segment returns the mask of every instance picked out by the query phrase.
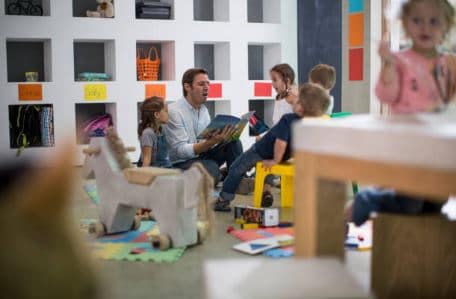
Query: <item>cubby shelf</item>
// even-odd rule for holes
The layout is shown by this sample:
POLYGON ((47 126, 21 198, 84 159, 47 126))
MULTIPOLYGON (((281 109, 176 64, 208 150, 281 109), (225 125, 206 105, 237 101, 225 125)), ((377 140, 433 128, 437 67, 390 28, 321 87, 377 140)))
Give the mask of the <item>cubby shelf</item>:
POLYGON ((97 117, 105 114, 109 114, 111 115, 114 128, 117 126, 117 122, 116 103, 76 103, 75 107, 76 139, 76 143, 80 145, 89 143, 89 139, 88 135, 84 131, 85 125, 89 121, 97 117))
MULTIPOLYGON (((256 115, 265 122, 266 125, 271 128, 273 124, 272 119, 274 108, 274 100, 270 99, 250 99, 249 102, 249 111, 255 111, 256 115)), ((250 136, 254 136, 253 132, 249 129, 249 134, 250 136)))
POLYGON ((207 43, 203 42, 198 42, 194 44, 195 67, 205 68, 208 71, 210 80, 230 80, 230 46, 228 42, 207 43))
POLYGON ((51 66, 51 39, 6 39, 7 63, 7 74, 8 82, 26 82, 26 77, 25 73, 29 72, 33 72, 37 73, 37 82, 52 81, 51 66))
POLYGON ((34 0, 28 1, 8 0, 4 0, 5 11, 5 15, 11 15, 32 16, 50 16, 50 0, 34 0))
MULTIPOLYGON (((93 12, 97 11, 97 7, 98 5, 97 1, 89 0, 72 0, 73 16, 74 17, 87 17, 87 11, 91 11, 93 12)), ((113 1, 114 11, 114 16, 116 11, 115 7, 116 1, 113 1)))
POLYGON ((247 0, 247 21, 251 23, 272 23, 279 24, 281 21, 281 5, 280 1, 274 0, 247 0))
POLYGON ((174 20, 174 0, 162 0, 158 1, 154 0, 135 0, 135 14, 137 19, 154 20, 160 19, 163 20, 174 20))
POLYGON ((269 79, 269 70, 275 65, 281 62, 281 45, 278 43, 265 44, 253 43, 249 43, 248 48, 248 80, 264 80, 269 79))
MULTIPOLYGON (((8 128, 9 106, 22 104, 53 105, 55 120, 55 149, 44 148, 23 153, 25 157, 40 160, 44 152, 57 152, 66 140, 70 139, 81 146, 87 142, 79 131, 83 123, 97 113, 112 113, 114 124, 125 144, 137 147, 137 152, 129 154, 133 160, 137 159, 139 152, 136 129, 138 117, 137 103, 143 101, 148 91, 154 93, 164 92, 168 105, 182 97, 181 77, 188 68, 203 67, 208 70, 213 90, 206 104, 212 117, 219 113, 239 116, 249 111, 249 101, 259 101, 269 97, 253 95, 253 82, 269 82, 269 70, 274 64, 285 62, 297 69, 297 4, 295 0, 161 0, 170 10, 169 16, 151 14, 147 20, 136 17, 136 2, 158 3, 153 0, 114 0, 115 14, 114 19, 100 19, 85 17, 87 10, 96 10, 96 0, 32 0, 42 5, 45 17, 5 15, 8 4, 18 0, 0 0, 0 46, 0 69, 7 70, 0 73, 0 120, 4 120, 0 128, 0 152, 13 158, 17 150, 10 148, 10 133, 8 128), (156 47, 160 58, 160 66, 157 80, 139 81, 137 75, 137 48, 146 50, 152 46, 156 47), (43 97, 41 101, 23 102, 18 99, 18 84, 26 82, 25 72, 38 72, 38 82, 42 85, 43 97), (78 81, 79 73, 106 73, 111 80, 106 82, 88 81, 78 81), (86 91, 96 87, 92 83, 106 89, 107 95, 94 100, 86 98, 86 91)), ((246 149, 253 140, 246 130, 240 138, 246 149)), ((84 158, 81 152, 74 163, 81 164, 84 158)))
POLYGON ((9 123, 9 141, 11 149, 17 149, 23 147, 27 148, 40 147, 54 147, 54 118, 53 105, 51 104, 27 104, 23 105, 8 105, 9 123))
POLYGON ((195 21, 212 21, 229 22, 229 1, 225 0, 193 0, 193 13, 195 21))
POLYGON ((74 40, 74 81, 84 81, 80 75, 84 73, 104 73, 110 78, 105 81, 115 81, 115 44, 114 40, 74 40))
MULTIPOLYGON (((136 42, 136 57, 144 58, 148 58, 152 61, 159 59, 158 79, 154 81, 171 81, 175 80, 175 41, 147 41, 141 40, 136 42), (158 54, 158 57, 155 55, 158 54)), ((137 79, 139 82, 138 73, 138 68, 137 71, 137 79)))

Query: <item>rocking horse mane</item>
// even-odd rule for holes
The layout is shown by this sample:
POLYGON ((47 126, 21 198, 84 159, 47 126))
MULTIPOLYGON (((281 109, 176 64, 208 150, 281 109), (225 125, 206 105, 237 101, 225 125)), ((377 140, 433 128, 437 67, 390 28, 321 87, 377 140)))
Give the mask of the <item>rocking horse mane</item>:
POLYGON ((202 220, 207 222, 208 228, 208 233, 212 233, 214 226, 214 213, 211 207, 212 200, 213 180, 212 176, 208 173, 204 166, 200 163, 195 163, 191 166, 197 167, 203 175, 203 179, 202 183, 200 187, 200 199, 198 209, 198 219, 202 220))
POLYGON ((115 158, 121 170, 133 167, 133 166, 127 154, 127 150, 124 145, 122 141, 118 135, 112 127, 111 127, 107 129, 106 138, 108 142, 109 146, 113 152, 115 158))

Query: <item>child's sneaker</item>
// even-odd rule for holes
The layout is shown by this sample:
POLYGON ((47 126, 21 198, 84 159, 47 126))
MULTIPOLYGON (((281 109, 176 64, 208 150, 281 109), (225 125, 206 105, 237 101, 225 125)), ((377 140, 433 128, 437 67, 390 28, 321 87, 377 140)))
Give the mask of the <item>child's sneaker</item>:
POLYGON ((219 198, 215 201, 214 206, 214 211, 225 212, 231 212, 230 201, 223 200, 219 198))
POLYGON ((261 208, 262 207, 271 207, 273 203, 273 196, 271 192, 269 191, 264 191, 262 194, 261 208))

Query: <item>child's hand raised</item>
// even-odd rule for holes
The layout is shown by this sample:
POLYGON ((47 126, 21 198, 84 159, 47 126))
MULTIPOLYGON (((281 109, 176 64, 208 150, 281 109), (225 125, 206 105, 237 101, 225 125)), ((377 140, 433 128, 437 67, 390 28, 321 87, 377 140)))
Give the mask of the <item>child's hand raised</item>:
POLYGON ((380 42, 378 52, 379 55, 385 63, 385 64, 389 65, 394 64, 394 56, 390 48, 390 46, 388 36, 389 33, 387 31, 380 42))

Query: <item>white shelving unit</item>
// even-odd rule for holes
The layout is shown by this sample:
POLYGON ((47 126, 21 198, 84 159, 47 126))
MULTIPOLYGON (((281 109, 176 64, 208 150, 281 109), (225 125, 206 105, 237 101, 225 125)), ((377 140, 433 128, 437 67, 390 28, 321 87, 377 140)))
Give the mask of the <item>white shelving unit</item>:
MULTIPOLYGON (((0 157, 15 157, 16 150, 10 148, 8 119, 8 106, 24 104, 52 104, 54 112, 54 126, 55 148, 26 148, 21 157, 45 162, 47 157, 51 157, 67 140, 77 145, 77 132, 79 123, 93 110, 102 109, 113 114, 115 125, 126 145, 139 146, 136 133, 137 123, 137 103, 144 99, 146 84, 165 84, 167 101, 174 101, 182 97, 181 77, 185 70, 196 65, 213 65, 213 83, 221 85, 221 96, 208 99, 208 107, 213 115, 219 113, 241 115, 249 110, 249 100, 269 100, 274 98, 274 93, 270 97, 256 96, 254 92, 254 82, 269 82, 268 70, 276 63, 287 62, 297 71, 297 5, 295 0, 184 0, 162 1, 172 5, 171 19, 135 19, 135 0, 115 0, 115 17, 110 19, 88 18, 83 16, 84 6, 94 2, 84 0, 80 7, 69 0, 43 0, 44 16, 15 16, 6 14, 7 1, 0 2, 0 122, 0 157), (7 46, 17 42, 39 42, 42 46, 41 63, 43 67, 42 91, 43 101, 18 101, 18 84, 27 84, 20 79, 9 80, 10 67, 20 73, 27 71, 27 66, 17 70, 18 64, 7 51, 7 46), (160 81, 138 81, 136 70, 136 48, 143 45, 156 45, 160 47, 160 81), (75 82, 75 74, 83 70, 81 61, 90 62, 90 59, 112 77, 112 82, 75 82), (89 83, 98 83, 106 85, 107 95, 105 100, 88 101, 84 99, 84 86, 89 83), (253 57, 248 49, 255 45, 262 56, 260 64, 251 63, 253 57), (260 76, 249 79, 249 68, 253 69, 260 76), (208 51, 212 55, 204 56, 204 51, 208 51), (79 12, 74 12, 76 5, 79 12)), ((246 129, 241 139, 246 149, 254 141, 246 129)), ((132 161, 137 161, 138 151, 131 154, 132 161)), ((74 163, 79 164, 83 162, 81 154, 74 163)))

